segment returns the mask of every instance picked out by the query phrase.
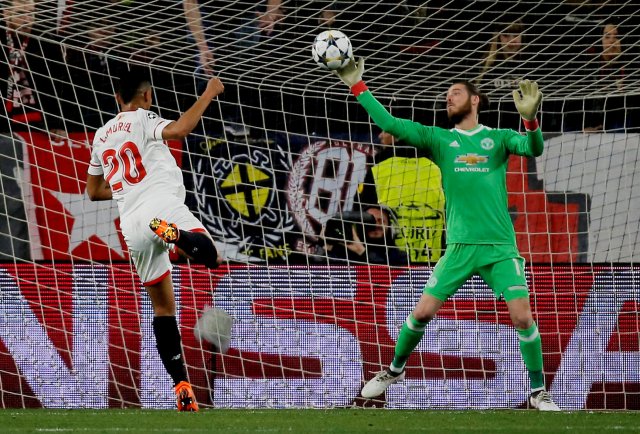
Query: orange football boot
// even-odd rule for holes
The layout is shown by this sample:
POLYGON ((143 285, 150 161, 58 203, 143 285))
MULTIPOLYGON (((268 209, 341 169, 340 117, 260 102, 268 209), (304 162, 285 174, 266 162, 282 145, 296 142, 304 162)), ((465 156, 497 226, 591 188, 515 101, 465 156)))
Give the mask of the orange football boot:
POLYGON ((176 385, 174 389, 176 394, 177 400, 177 410, 181 412, 198 412, 199 408, 197 403, 190 382, 182 381, 176 385))
POLYGON ((173 223, 166 223, 168 222, 159 218, 153 218, 149 224, 150 229, 159 237, 164 241, 168 243, 174 243, 178 240, 179 232, 177 226, 173 223))

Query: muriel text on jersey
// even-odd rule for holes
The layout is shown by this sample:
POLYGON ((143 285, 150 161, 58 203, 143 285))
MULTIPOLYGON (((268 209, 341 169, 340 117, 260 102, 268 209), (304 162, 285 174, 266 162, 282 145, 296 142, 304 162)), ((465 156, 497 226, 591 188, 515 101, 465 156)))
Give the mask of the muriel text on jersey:
POLYGON ((123 131, 124 132, 131 133, 130 129, 131 127, 131 123, 129 122, 117 122, 107 129, 104 136, 99 138, 99 139, 102 143, 106 142, 106 141, 109 136, 110 135, 114 133, 123 131))

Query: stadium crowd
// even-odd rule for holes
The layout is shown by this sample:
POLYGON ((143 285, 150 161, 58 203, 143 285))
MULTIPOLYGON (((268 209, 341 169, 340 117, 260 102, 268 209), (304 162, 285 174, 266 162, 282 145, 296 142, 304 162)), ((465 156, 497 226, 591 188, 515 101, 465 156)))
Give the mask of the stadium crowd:
MULTIPOLYGON (((521 129, 510 94, 516 83, 525 78, 538 81, 545 95, 540 120, 545 133, 575 132, 634 132, 640 128, 638 85, 638 27, 629 19, 636 13, 626 5, 563 1, 543 2, 534 6, 520 2, 453 1, 349 2, 340 0, 309 2, 290 0, 237 1, 199 0, 141 2, 137 1, 93 0, 82 2, 54 2, 47 0, 4 0, 3 5, 1 79, 4 111, 0 128, 4 133, 34 129, 59 137, 73 131, 93 132, 116 112, 114 77, 132 65, 145 65, 152 78, 159 116, 176 119, 195 99, 211 75, 219 74, 225 83, 225 93, 209 108, 197 130, 204 135, 242 142, 251 139, 268 141, 273 134, 349 138, 379 143, 364 112, 328 87, 309 56, 309 40, 322 29, 337 28, 351 36, 358 56, 365 56, 377 72, 370 82, 379 89, 379 97, 392 108, 396 116, 418 119, 439 126, 447 126, 442 86, 453 78, 470 80, 492 99, 488 110, 480 114, 480 121, 498 127, 521 129)), ((377 222, 385 222, 381 246, 399 247, 386 239, 411 230, 411 219, 396 209, 376 208, 384 191, 372 171, 359 207, 377 222), (385 234, 390 222, 401 228, 393 235, 385 234)), ((357 240, 325 251, 335 258, 367 261, 357 240)), ((423 254, 405 246, 397 261, 407 260, 401 255, 424 256, 419 262, 429 262, 441 247, 434 237, 423 254)), ((372 164, 381 174, 386 164, 399 164, 401 155, 387 156, 383 151, 372 164)), ((402 210, 404 198, 387 199, 402 210)), ((354 231, 354 237, 374 239, 369 233, 354 231)), ((436 214, 442 210, 441 204, 429 205, 436 214)))
MULTIPOLYGON (((284 117, 275 114, 267 123, 283 130, 302 133, 296 115, 301 104, 309 108, 306 113, 311 130, 319 134, 337 133, 322 126, 326 117, 333 118, 319 101, 325 96, 309 91, 302 100, 296 91, 289 95, 263 84, 265 77, 278 81, 278 68, 311 87, 319 73, 308 59, 309 37, 324 28, 338 28, 352 36, 357 55, 363 56, 385 73, 385 84, 397 102, 412 103, 403 93, 409 81, 424 88, 426 114, 440 123, 446 122, 437 96, 443 94, 436 83, 455 77, 477 83, 495 101, 486 115, 498 118, 499 126, 518 127, 505 89, 524 77, 538 81, 547 96, 543 118, 547 131, 583 131, 638 129, 632 108, 640 106, 636 96, 638 65, 638 28, 628 18, 634 14, 626 5, 601 5, 589 2, 555 1, 537 5, 510 2, 505 13, 504 2, 420 1, 387 2, 299 1, 265 0, 261 2, 188 0, 181 2, 162 0, 152 2, 100 0, 57 3, 44 0, 9 0, 4 2, 3 66, 18 62, 2 77, 13 77, 26 63, 38 89, 44 89, 33 104, 43 104, 50 129, 95 129, 105 119, 105 107, 114 110, 112 77, 129 64, 148 64, 164 115, 171 117, 189 105, 207 77, 216 72, 230 84, 220 105, 208 114, 211 130, 246 135, 251 128, 265 128, 264 113, 288 112, 284 117), (16 43, 18 34, 32 38, 23 51, 16 43), (47 56, 35 52, 39 45, 46 45, 47 56), (57 94, 61 104, 52 104, 49 95, 57 94), (24 52, 30 61, 20 61, 16 54, 24 52), (145 16, 144 24, 136 25, 136 17, 145 16), (115 15, 125 24, 116 25, 115 15)), ((10 90, 11 79, 2 88, 10 90)), ((300 83, 291 80, 293 89, 300 83)), ((6 100, 17 98, 4 94, 6 100)))

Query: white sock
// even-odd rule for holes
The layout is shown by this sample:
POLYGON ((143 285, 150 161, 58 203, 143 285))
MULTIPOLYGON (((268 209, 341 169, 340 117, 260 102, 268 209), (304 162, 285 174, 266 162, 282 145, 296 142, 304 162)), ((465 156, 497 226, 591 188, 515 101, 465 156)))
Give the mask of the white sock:
POLYGON ((389 365, 389 369, 391 372, 399 374, 403 372, 404 368, 404 366, 399 368, 397 367, 392 363, 389 365))

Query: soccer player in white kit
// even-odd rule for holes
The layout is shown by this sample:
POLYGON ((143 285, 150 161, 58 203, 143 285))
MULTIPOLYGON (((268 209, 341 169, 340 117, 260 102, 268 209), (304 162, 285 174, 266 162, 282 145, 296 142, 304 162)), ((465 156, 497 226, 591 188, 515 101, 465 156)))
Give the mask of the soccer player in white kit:
POLYGON ((212 239, 200 221, 193 215, 185 204, 185 190, 181 171, 163 140, 182 140, 195 128, 210 102, 225 89, 218 77, 210 79, 205 90, 195 103, 176 121, 165 120, 149 110, 152 104, 152 89, 149 75, 139 70, 131 70, 122 75, 116 97, 122 111, 95 132, 86 188, 90 200, 116 200, 119 209, 121 230, 138 274, 150 297, 154 311, 153 327, 159 353, 164 366, 174 381, 178 411, 198 411, 198 406, 191 386, 188 381, 182 354, 181 339, 176 319, 176 309, 169 256, 169 250, 176 246, 179 253, 210 268, 216 267, 220 261, 212 239))

